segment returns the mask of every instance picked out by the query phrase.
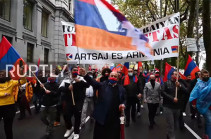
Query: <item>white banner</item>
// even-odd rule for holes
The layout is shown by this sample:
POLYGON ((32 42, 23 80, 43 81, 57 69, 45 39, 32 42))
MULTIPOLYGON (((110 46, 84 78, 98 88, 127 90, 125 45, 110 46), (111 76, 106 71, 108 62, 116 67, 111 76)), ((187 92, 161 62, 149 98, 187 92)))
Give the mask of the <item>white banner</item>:
POLYGON ((76 63, 85 64, 92 64, 113 63, 130 62, 139 61, 160 60, 160 59, 172 57, 178 57, 179 41, 179 30, 180 16, 179 12, 174 14, 170 15, 154 22, 151 24, 141 28, 146 36, 147 36, 149 40, 149 44, 153 47, 154 51, 154 56, 151 58, 145 56, 139 52, 134 50, 128 51, 120 51, 122 50, 116 51, 107 51, 91 50, 82 48, 75 46, 75 27, 73 23, 67 22, 62 22, 62 24, 64 36, 65 45, 66 59, 68 63, 76 63))

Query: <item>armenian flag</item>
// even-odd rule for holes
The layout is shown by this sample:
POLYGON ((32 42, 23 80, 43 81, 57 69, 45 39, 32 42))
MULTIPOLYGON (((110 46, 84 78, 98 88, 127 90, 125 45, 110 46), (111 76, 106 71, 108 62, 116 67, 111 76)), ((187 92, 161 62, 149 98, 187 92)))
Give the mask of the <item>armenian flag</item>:
POLYGON ((101 53, 111 51, 132 51, 136 50, 140 52, 149 57, 153 55, 153 48, 149 45, 148 40, 140 29, 136 28, 117 10, 105 0, 75 0, 74 4, 74 14, 76 34, 76 46, 79 48, 88 50, 101 51, 101 53))
POLYGON ((12 75, 11 78, 14 79, 19 79, 18 74, 19 70, 18 72, 17 66, 20 64, 21 66, 21 64, 25 64, 24 61, 17 52, 9 41, 4 37, 3 37, 0 43, 0 70, 8 70, 6 69, 7 67, 5 66, 10 65, 14 65, 15 70, 14 68, 13 70, 13 67, 9 66, 8 69, 10 71, 10 75, 12 75))
POLYGON ((190 55, 189 54, 188 58, 185 68, 185 73, 184 74, 186 77, 191 75, 191 79, 195 79, 195 73, 199 71, 200 71, 200 70, 196 64, 192 59, 190 55))
POLYGON ((163 81, 166 82, 166 81, 171 79, 171 76, 174 71, 176 71, 173 67, 166 62, 165 65, 165 72, 163 81))

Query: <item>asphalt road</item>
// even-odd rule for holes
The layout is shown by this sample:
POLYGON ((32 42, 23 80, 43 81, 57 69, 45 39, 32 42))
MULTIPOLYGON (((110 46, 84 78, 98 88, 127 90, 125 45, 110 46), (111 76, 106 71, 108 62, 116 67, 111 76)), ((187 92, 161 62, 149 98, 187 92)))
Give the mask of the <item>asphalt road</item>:
MULTIPOLYGON (((126 139, 166 139, 166 124, 165 119, 163 115, 158 115, 155 120, 156 124, 154 128, 155 129, 149 129, 148 126, 149 125, 148 120, 147 114, 148 114, 146 106, 143 110, 142 108, 142 113, 141 117, 137 119, 136 123, 131 122, 130 126, 129 127, 125 127, 125 133, 126 139)), ((44 139, 45 137, 45 127, 40 120, 40 114, 34 114, 31 116, 27 115, 25 119, 20 121, 18 120, 17 119, 19 115, 20 114, 16 114, 13 127, 14 139, 44 139)), ((93 137, 93 133, 94 123, 91 123, 89 119, 85 126, 81 131, 80 135, 80 139, 92 139, 93 137)), ((203 134, 204 127, 200 128, 197 127, 197 125, 196 120, 191 120, 190 116, 186 116, 185 118, 185 122, 190 129, 192 129, 195 133, 201 137, 203 134)), ((52 139, 62 139, 66 129, 64 125, 63 119, 61 116, 61 126, 55 127, 54 130, 53 135, 49 138, 52 139)), ((183 132, 178 129, 176 131, 176 138, 179 139, 194 139, 196 138, 186 127, 183 132)), ((0 139, 5 139, 4 131, 3 126, 3 121, 1 121, 0 126, 0 139)), ((32 109, 32 112, 34 112, 34 109, 32 109)))

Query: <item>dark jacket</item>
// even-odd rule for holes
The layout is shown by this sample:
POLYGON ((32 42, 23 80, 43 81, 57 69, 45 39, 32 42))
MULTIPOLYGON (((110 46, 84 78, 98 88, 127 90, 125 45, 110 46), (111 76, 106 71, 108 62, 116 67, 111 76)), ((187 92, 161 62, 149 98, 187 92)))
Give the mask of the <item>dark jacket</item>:
MULTIPOLYGON (((71 84, 73 84, 73 90, 74 100, 76 105, 83 105, 83 104, 85 97, 85 92, 87 87, 88 89, 89 85, 89 84, 83 80, 82 79, 82 77, 78 76, 78 79, 82 81, 79 82, 75 82, 72 80, 71 80, 71 84)), ((64 86, 59 88, 59 92, 61 93, 62 97, 62 101, 64 101, 68 104, 73 105, 71 92, 70 92, 69 88, 68 88, 70 84, 69 81, 70 79, 66 79, 67 81, 64 85, 64 86)))
MULTIPOLYGON (((96 89, 98 90, 98 99, 96 103, 94 111, 93 116, 97 122, 103 125, 105 125, 104 124, 106 120, 111 103, 110 103, 112 99, 112 91, 113 87, 110 84, 108 80, 103 82, 98 82, 94 80, 87 75, 86 75, 84 79, 89 83, 96 89)), ((118 87, 120 104, 124 104, 125 102, 125 90, 123 86, 119 84, 117 84, 116 87, 118 87)))
POLYGON ((47 106, 52 106, 57 104, 59 99, 58 90, 58 84, 56 82, 52 83, 47 82, 47 83, 44 84, 45 88, 50 91, 52 91, 48 94, 45 93, 42 98, 42 105, 46 106, 49 107, 47 106))
MULTIPOLYGON (((37 80, 36 83, 37 84, 35 87, 33 83, 32 85, 34 95, 35 94, 39 96, 41 96, 45 93, 43 89, 40 87, 40 84, 37 80)), ((45 77, 38 77, 38 79, 39 79, 41 83, 45 84, 47 82, 47 78, 45 77)))
POLYGON ((186 89, 182 81, 180 79, 179 81, 181 85, 181 87, 178 87, 178 91, 177 95, 178 101, 177 103, 173 103, 175 102, 173 101, 175 96, 176 88, 175 82, 174 82, 170 80, 168 80, 168 81, 164 83, 163 92, 162 90, 163 102, 163 106, 174 109, 178 109, 182 108, 184 101, 184 94, 187 94, 188 93, 187 88, 186 89))
MULTIPOLYGON (((143 90, 142 85, 140 80, 138 80, 136 84, 133 80, 133 75, 131 78, 129 75, 130 84, 125 86, 124 87, 126 91, 126 95, 127 99, 129 97, 138 97, 136 96, 140 93, 143 94, 143 90)), ((124 82, 125 78, 124 78, 123 83, 124 85, 124 82)))

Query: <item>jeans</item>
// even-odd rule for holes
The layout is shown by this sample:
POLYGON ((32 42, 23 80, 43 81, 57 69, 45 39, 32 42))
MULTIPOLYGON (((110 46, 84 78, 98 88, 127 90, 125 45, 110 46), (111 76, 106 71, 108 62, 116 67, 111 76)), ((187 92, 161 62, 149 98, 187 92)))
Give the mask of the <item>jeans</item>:
POLYGON ((205 119, 205 131, 206 135, 210 136, 209 137, 209 139, 211 139, 211 110, 209 110, 203 115, 205 119))
POLYGON ((47 133, 51 133, 53 130, 53 126, 56 115, 56 107, 54 106, 50 107, 45 107, 41 114, 41 119, 44 124, 48 126, 47 127, 46 131, 47 133))
POLYGON ((175 130, 174 132, 175 128, 179 127, 178 126, 178 121, 180 113, 180 110, 178 109, 173 109, 166 107, 164 107, 164 113, 166 118, 167 126, 167 135, 169 139, 175 139, 175 130))

